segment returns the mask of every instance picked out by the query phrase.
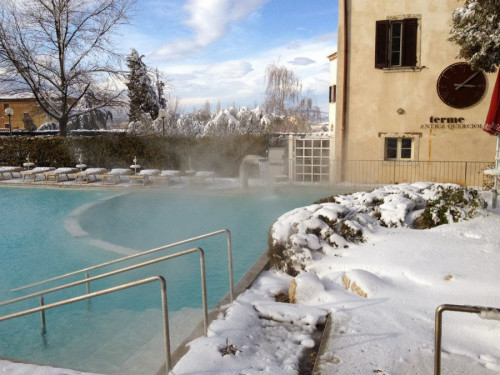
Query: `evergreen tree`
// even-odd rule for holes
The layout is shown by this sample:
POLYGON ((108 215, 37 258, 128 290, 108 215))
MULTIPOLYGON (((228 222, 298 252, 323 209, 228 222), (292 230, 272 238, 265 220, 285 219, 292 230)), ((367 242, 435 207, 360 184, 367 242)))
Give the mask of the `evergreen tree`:
POLYGON ((458 44, 460 48, 458 57, 468 60, 471 65, 474 69, 481 70, 488 72, 495 72, 500 63, 500 0, 465 0, 465 6, 459 8, 454 11, 453 16, 452 28, 450 34, 450 40, 458 44))
POLYGON ((159 105, 158 98, 146 65, 142 60, 143 56, 139 56, 138 52, 132 48, 131 53, 126 57, 127 66, 130 70, 128 77, 128 81, 127 86, 130 103, 129 114, 129 121, 134 122, 141 121, 143 113, 149 114, 152 120, 158 118, 159 105))

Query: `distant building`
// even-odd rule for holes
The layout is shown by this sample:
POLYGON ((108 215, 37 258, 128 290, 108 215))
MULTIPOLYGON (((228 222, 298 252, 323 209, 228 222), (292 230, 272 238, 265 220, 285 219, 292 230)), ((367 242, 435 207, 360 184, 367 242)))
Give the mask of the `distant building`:
POLYGON ((39 105, 34 97, 26 94, 24 95, 17 95, 0 97, 0 132, 9 132, 9 121, 8 116, 5 115, 5 109, 9 107, 13 109, 14 113, 11 118, 12 129, 25 129, 25 119, 32 119, 37 128, 45 122, 52 121, 51 117, 44 112, 39 105))
POLYGON ((336 181, 352 179, 352 163, 368 165, 368 160, 375 163, 359 173, 372 182, 404 182, 419 178, 467 184, 471 173, 483 173, 481 169, 471 172, 471 163, 494 161, 496 138, 487 134, 481 129, 487 113, 494 84, 494 75, 471 71, 466 62, 456 59, 460 47, 448 40, 453 10, 465 3, 457 0, 400 0, 396 1, 378 0, 375 7, 373 0, 339 0, 338 45, 335 99, 336 113, 333 125, 335 143, 334 152, 336 181), (462 163, 453 176, 446 176, 434 168, 440 163, 445 166, 445 162, 462 163))

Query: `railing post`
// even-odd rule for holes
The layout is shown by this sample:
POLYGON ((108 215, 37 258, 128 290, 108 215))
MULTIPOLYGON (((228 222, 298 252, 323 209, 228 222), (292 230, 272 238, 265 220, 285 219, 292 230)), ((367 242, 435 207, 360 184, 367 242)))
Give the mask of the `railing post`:
MULTIPOLYGON (((86 284, 86 294, 90 294, 90 281, 87 281, 86 284)), ((87 308, 89 312, 91 309, 91 298, 87 299, 87 308)), ((88 270, 86 273, 86 279, 89 279, 90 277, 88 270)))
POLYGON ((435 316, 435 345, 434 368, 434 375, 440 375, 441 365, 441 352, 442 330, 442 314, 445 308, 445 305, 441 305, 436 309, 435 316))
POLYGON ((199 248, 198 247, 200 254, 200 266, 201 270, 202 290, 202 302, 203 308, 204 324, 204 328, 205 336, 208 336, 208 317, 207 298, 206 277, 205 262, 204 253, 203 249, 199 248))
MULTIPOLYGON (((45 335, 46 333, 46 325, 45 310, 41 310, 40 313, 41 326, 42 330, 42 335, 45 335)), ((43 295, 40 295, 39 299, 40 303, 40 306, 43 307, 44 305, 44 299, 43 295)))
POLYGON ((234 273, 233 269, 232 250, 232 243, 231 232, 227 229, 225 229, 227 236, 228 257, 229 267, 229 272, 230 292, 230 299, 232 303, 234 300, 234 279, 233 275, 234 273))
MULTIPOLYGON (((90 283, 88 280, 86 283, 86 293, 89 294, 90 294, 90 283)), ((89 279, 90 277, 89 272, 86 272, 86 279, 89 279)))
POLYGON ((167 296, 167 287, 165 279, 159 275, 159 280, 161 284, 161 293, 162 305, 164 334, 165 354, 166 361, 165 368, 166 369, 165 374, 168 375, 171 369, 172 364, 171 361, 170 335, 169 330, 168 309, 167 296))
POLYGON ((467 183, 467 177, 468 167, 468 163, 466 160, 465 165, 465 179, 464 183, 465 187, 469 187, 469 185, 467 183))

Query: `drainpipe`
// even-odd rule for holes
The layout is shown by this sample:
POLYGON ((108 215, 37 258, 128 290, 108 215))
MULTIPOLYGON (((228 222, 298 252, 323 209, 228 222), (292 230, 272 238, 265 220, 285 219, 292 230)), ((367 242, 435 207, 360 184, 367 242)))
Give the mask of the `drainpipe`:
POLYGON ((344 0, 344 15, 343 13, 344 20, 343 47, 344 51, 343 56, 343 93, 342 97, 341 122, 341 181, 345 180, 346 173, 347 143, 347 122, 346 118, 347 108, 347 80, 349 71, 348 66, 348 50, 349 52, 348 45, 349 40, 348 33, 348 10, 349 0, 344 0))

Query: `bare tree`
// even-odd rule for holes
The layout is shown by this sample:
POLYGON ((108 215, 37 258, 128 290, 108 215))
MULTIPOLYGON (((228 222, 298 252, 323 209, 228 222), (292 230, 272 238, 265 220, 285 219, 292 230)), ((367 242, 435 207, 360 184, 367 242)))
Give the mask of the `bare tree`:
POLYGON ((116 52, 111 39, 117 27, 127 22, 136 0, 0 0, 0 91, 12 93, 17 92, 28 92, 32 93, 44 111, 59 122, 60 134, 65 137, 69 118, 83 114, 78 108, 78 104, 87 93, 92 92, 94 98, 92 108, 87 108, 84 112, 91 112, 97 109, 118 104, 123 91, 117 89, 114 79, 120 72, 117 67, 120 57, 116 52))
POLYGON ((272 63, 268 65, 265 72, 266 82, 265 100, 264 107, 266 112, 274 115, 275 119, 273 127, 274 131, 293 132, 300 132, 308 130, 310 121, 315 120, 319 112, 319 107, 313 105, 313 101, 310 97, 302 95, 302 83, 295 73, 284 66, 272 63))
POLYGON ((275 64, 270 64, 266 66, 265 76, 267 84, 265 94, 265 110, 276 114, 277 115, 286 115, 290 107, 295 105, 299 99, 302 88, 301 82, 294 72, 283 66, 275 64))

